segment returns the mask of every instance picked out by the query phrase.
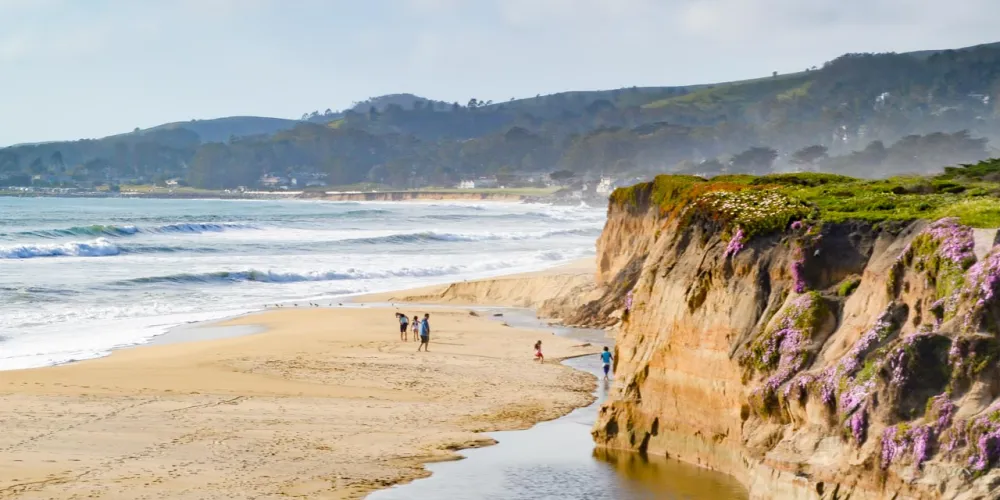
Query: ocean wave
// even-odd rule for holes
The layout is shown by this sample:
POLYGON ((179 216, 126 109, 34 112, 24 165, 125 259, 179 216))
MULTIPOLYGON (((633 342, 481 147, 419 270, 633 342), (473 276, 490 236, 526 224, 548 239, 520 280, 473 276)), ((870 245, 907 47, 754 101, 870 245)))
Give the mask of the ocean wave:
POLYGON ((189 253, 216 253, 222 251, 217 248, 156 245, 126 245, 116 244, 105 238, 98 238, 92 241, 84 242, 70 242, 58 244, 31 244, 0 247, 0 259, 20 259, 66 257, 106 257, 130 254, 166 253, 184 252, 189 253))
POLYGON ((437 266, 421 268, 405 268, 386 270, 365 270, 350 268, 340 271, 320 271, 298 272, 250 269, 235 271, 221 271, 198 273, 181 273, 168 275, 133 278, 109 283, 114 287, 126 287, 142 285, 224 284, 245 282, 278 283, 360 280, 395 278, 411 278, 432 277, 466 273, 472 273, 504 269, 546 262, 565 260, 576 258, 587 253, 578 251, 542 251, 524 259, 514 260, 491 261, 468 265, 437 266))
POLYGON ((248 230, 257 229, 255 225, 234 223, 193 223, 177 223, 146 227, 140 227, 132 225, 101 225, 79 226, 67 228, 26 231, 0 234, 0 236, 11 237, 32 237, 50 239, 73 237, 85 237, 90 236, 119 238, 133 236, 139 234, 203 233, 214 232, 221 232, 229 230, 248 230))
POLYGON ((492 233, 453 233, 429 231, 396 234, 392 235, 340 240, 339 243, 356 244, 399 244, 423 242, 469 242, 507 240, 523 240, 542 239, 557 236, 580 236, 598 234, 599 228, 578 228, 572 229, 532 232, 492 233))
POLYGON ((71 242, 60 244, 21 245, 0 247, 0 259, 23 259, 45 257, 70 257, 74 256, 85 257, 113 256, 121 253, 121 249, 103 237, 90 242, 71 242))

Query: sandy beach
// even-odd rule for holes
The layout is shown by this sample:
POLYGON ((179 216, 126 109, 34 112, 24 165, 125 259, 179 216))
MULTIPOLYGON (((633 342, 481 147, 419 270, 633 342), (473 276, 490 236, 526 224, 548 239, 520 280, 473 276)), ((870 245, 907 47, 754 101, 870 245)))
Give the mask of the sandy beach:
MULTIPOLYGON (((454 458, 453 450, 491 443, 481 432, 521 428, 559 416, 592 401, 593 376, 559 365, 558 359, 596 352, 596 348, 550 334, 513 328, 457 307, 430 310, 433 329, 430 353, 416 353, 416 342, 400 342, 393 308, 286 309, 255 314, 228 321, 225 325, 259 325, 264 333, 231 338, 141 347, 117 351, 108 357, 60 366, 0 373, 0 498, 360 498, 372 490, 427 475, 421 464, 454 458), (539 339, 545 342, 546 364, 533 363, 531 345, 539 339)), ((410 316, 424 312, 415 306, 400 310, 410 316)))

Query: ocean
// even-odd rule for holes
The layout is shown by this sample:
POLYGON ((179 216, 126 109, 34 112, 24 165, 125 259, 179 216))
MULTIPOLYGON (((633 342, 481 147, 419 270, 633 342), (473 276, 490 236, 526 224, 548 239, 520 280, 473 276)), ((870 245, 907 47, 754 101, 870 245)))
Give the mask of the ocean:
POLYGON ((115 348, 146 343, 175 326, 189 322, 214 320, 275 306, 336 305, 337 300, 352 294, 393 290, 541 269, 594 255, 594 243, 605 221, 605 208, 551 206, 538 204, 436 202, 390 203, 339 203, 295 200, 273 201, 34 198, 0 198, 0 370, 45 366, 107 355, 115 348))

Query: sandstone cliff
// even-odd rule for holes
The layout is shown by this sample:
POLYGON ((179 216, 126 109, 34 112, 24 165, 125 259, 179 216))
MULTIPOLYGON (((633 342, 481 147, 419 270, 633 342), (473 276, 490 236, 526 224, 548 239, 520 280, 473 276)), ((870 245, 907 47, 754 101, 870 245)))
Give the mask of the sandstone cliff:
POLYGON ((580 308, 570 322, 600 326, 618 325, 615 358, 616 391, 602 408, 593 433, 598 446, 669 456, 732 474, 746 484, 753 499, 1000 498, 1000 347, 997 338, 1000 310, 1000 247, 993 247, 997 231, 973 230, 952 219, 910 222, 824 221, 812 207, 763 188, 747 194, 739 186, 699 184, 678 186, 658 181, 613 195, 606 227, 598 243, 597 283, 603 294, 580 308), (627 292, 633 292, 631 311, 619 321, 627 292))

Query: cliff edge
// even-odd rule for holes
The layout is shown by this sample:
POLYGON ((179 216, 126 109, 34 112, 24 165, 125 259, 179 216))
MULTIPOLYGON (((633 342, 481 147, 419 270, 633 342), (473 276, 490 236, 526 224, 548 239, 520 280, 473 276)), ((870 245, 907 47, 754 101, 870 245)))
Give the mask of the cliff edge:
POLYGON ((865 181, 824 174, 732 176, 707 180, 694 177, 664 176, 612 194, 606 227, 598 243, 597 295, 568 318, 571 323, 616 327, 615 391, 601 409, 593 434, 598 446, 673 457, 734 475, 748 487, 751 498, 828 499, 971 499, 1000 497, 1000 289, 1000 246, 995 246, 1000 208, 998 185, 987 177, 1000 163, 982 171, 952 169, 942 177, 865 181))

